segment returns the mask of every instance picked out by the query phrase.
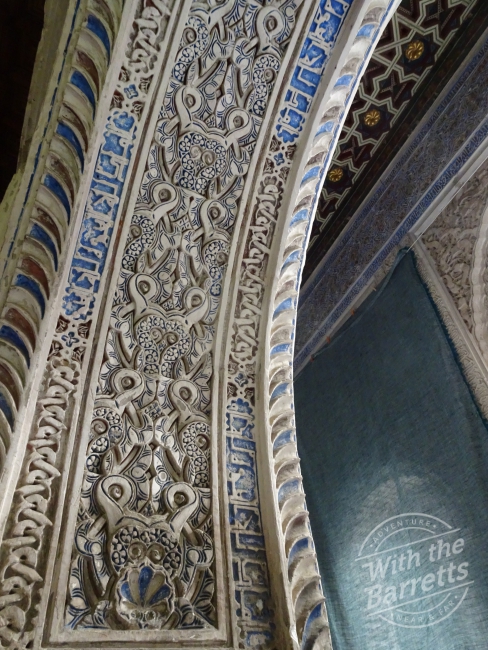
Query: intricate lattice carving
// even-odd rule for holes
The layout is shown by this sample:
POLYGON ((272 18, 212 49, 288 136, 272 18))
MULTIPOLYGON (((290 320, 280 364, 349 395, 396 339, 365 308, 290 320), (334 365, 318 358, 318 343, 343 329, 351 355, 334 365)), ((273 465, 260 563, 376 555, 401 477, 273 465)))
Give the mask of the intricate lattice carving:
POLYGON ((481 224, 488 202, 488 165, 486 161, 477 172, 447 206, 422 237, 423 241, 434 261, 438 271, 470 332, 474 333, 472 272, 473 268, 475 246, 480 233, 481 224))
POLYGON ((94 409, 73 552, 66 626, 121 629, 201 628, 214 625, 214 529, 212 524, 210 385, 214 331, 233 228, 244 183, 273 84, 281 64, 283 48, 294 24, 295 2, 287 0, 274 6, 232 3, 209 9, 197 5, 191 10, 169 82, 123 256, 94 409))

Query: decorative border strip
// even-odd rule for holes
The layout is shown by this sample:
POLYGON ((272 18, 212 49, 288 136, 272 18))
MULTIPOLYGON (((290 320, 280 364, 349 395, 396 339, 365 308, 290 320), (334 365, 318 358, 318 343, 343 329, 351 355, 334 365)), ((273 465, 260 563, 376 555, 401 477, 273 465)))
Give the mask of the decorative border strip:
MULTIPOLYGON (((276 488, 279 535, 284 552, 287 573, 285 583, 293 612, 290 632, 300 648, 322 650, 330 647, 328 623, 306 508, 297 453, 292 400, 292 368, 294 325, 301 268, 315 202, 347 110, 362 71, 383 26, 398 2, 383 3, 376 1, 369 5, 349 54, 324 110, 305 168, 302 183, 292 216, 274 300, 272 304, 272 321, 269 344, 269 367, 266 373, 268 386, 266 407, 269 432, 274 454, 272 482, 276 488)), ((280 121, 276 131, 282 138, 273 137, 263 171, 242 261, 229 364, 228 412, 248 410, 247 418, 255 419, 253 406, 244 390, 253 393, 259 345, 259 330, 267 277, 269 277, 268 260, 295 147, 288 132, 280 121)), ((314 51, 322 73, 331 50, 327 40, 322 58, 314 51)), ((301 62, 295 70, 290 86, 293 91, 297 73, 303 67, 301 62)), ((305 48, 301 52, 311 68, 309 50, 305 48)), ((303 128, 303 122, 297 118, 297 138, 303 128)), ((304 105, 304 114, 311 109, 312 101, 304 105)), ((289 114, 282 111, 281 118, 289 114)))
MULTIPOLYGON (((336 0, 332 3, 321 0, 301 50, 299 61, 294 70, 290 84, 285 95, 285 107, 281 110, 276 130, 278 137, 285 143, 292 143, 299 137, 319 86, 324 71, 344 20, 353 0, 336 0)), ((353 76, 346 75, 351 81, 353 76)))
MULTIPOLYGON (((285 185, 296 148, 295 140, 301 135, 315 95, 350 6, 350 1, 331 4, 321 0, 312 20, 288 89, 285 95, 285 107, 280 113, 275 131, 281 141, 276 136, 272 138, 259 187, 259 203, 255 208, 248 235, 235 314, 229 365, 228 402, 226 419, 228 466, 229 475, 240 479, 229 487, 229 508, 232 543, 237 557, 242 551, 241 540, 247 537, 255 542, 263 534, 259 507, 253 512, 250 502, 259 498, 257 480, 256 455, 256 417, 254 403, 257 352, 259 347, 259 320, 266 279, 267 261, 281 205, 285 185), (306 78, 314 81, 308 85, 297 86, 299 81, 306 78), (254 529, 243 531, 243 521, 249 521, 254 529), (240 488, 246 484, 248 494, 240 488), (267 175, 277 168, 277 174, 267 175), (291 130, 292 121, 296 128, 291 130)), ((328 628, 320 625, 325 613, 319 575, 315 569, 314 578, 305 580, 298 593, 291 595, 295 617, 290 623, 291 639, 297 639, 302 648, 324 648, 329 643, 328 628)), ((252 593, 245 576, 238 574, 236 578, 236 599, 241 606, 248 599, 247 608, 253 611, 258 598, 267 605, 271 597, 265 591, 252 593)), ((251 627, 241 623, 247 646, 252 647, 258 642, 262 648, 274 647, 272 631, 253 631, 251 627)), ((342 76, 336 86, 341 88, 347 87, 353 76, 342 76)), ((299 575, 304 579, 305 563, 300 563, 299 575)), ((262 558, 256 546, 256 563, 262 558)), ((297 580, 289 589, 297 591, 297 580)), ((263 576, 267 575, 266 563, 263 567, 263 576)), ((357 51, 353 49, 353 56, 357 56, 357 51)))
POLYGON ((121 18, 123 0, 89 0, 86 13, 79 35, 53 138, 51 142, 32 212, 0 320, 0 467, 4 464, 6 455, 12 441, 15 423, 27 384, 42 322, 48 307, 72 228, 71 222, 88 152, 97 107, 101 96, 121 18))
POLYGON ((127 178, 127 172, 138 136, 138 125, 147 102, 148 92, 152 86, 155 64, 165 32, 164 27, 170 15, 173 0, 152 0, 153 5, 144 2, 134 21, 136 31, 126 52, 126 60, 122 66, 116 89, 113 95, 111 107, 104 130, 104 141, 100 147, 74 255, 72 260, 68 282, 63 299, 63 310, 66 317, 84 321, 92 314, 96 296, 98 292, 120 205, 121 198, 127 178))
POLYGON ((372 1, 357 35, 349 60, 345 62, 334 87, 331 100, 326 104, 304 171, 289 226, 273 302, 269 346, 269 382, 268 386, 270 435, 273 444, 274 470, 285 547, 287 555, 289 581, 294 603, 298 634, 302 648, 331 648, 327 616, 308 515, 296 442, 293 396, 293 348, 300 282, 305 254, 318 199, 343 123, 366 65, 382 32, 398 3, 390 2, 386 7, 372 1))

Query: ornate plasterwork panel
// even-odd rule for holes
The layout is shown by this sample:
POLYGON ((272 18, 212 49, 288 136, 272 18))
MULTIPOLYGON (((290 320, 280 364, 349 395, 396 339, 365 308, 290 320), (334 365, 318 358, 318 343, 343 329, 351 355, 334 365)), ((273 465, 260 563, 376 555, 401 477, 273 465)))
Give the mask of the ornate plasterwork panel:
POLYGON ((488 368, 479 351, 478 347, 467 329, 465 322, 457 308, 446 285, 439 275, 431 257, 420 241, 415 244, 416 264, 418 269, 447 331, 458 361, 462 368, 478 406, 484 417, 488 417, 488 368))
POLYGON ((466 327, 485 359, 488 360, 487 335, 487 283, 487 267, 486 244, 488 221, 487 216, 488 194, 487 184, 488 178, 488 163, 484 162, 441 213, 423 235, 422 240, 433 261, 434 265, 466 327))
MULTIPOLYGON (((6 524, 1 552, 1 589, 0 638, 4 647, 24 647, 32 642, 39 622, 39 606, 46 584, 46 562, 50 552, 49 542, 57 538, 51 536, 60 492, 68 441, 66 434, 75 423, 86 352, 93 338, 92 320, 85 318, 98 289, 133 147, 142 134, 137 124, 153 85, 154 72, 161 63, 161 43, 167 28, 171 4, 158 0, 138 3, 128 8, 126 18, 131 35, 127 44, 122 44, 125 58, 118 63, 120 72, 112 90, 113 97, 101 143, 97 152, 88 201, 81 215, 82 225, 77 248, 68 276, 63 309, 58 318, 54 313, 55 332, 48 351, 45 371, 30 430, 29 450, 24 458, 11 508, 10 519, 6 524), (73 284, 79 291, 77 303, 73 298, 73 284), (76 319, 69 319, 75 308, 79 310, 76 319)), ((76 194, 77 185, 69 185, 70 176, 62 169, 77 170, 77 183, 82 179, 80 173, 86 162, 79 141, 87 142, 82 128, 84 123, 68 105, 59 113, 70 118, 78 130, 71 133, 67 126, 58 126, 51 147, 58 152, 57 174, 49 182, 57 190, 58 200, 41 186, 39 195, 45 197, 45 211, 35 204, 33 216, 35 223, 23 246, 29 245, 29 237, 36 235, 45 248, 33 249, 43 252, 42 263, 56 270, 64 252, 59 229, 64 223, 63 233, 69 232, 68 227, 79 199, 76 194), (67 182, 71 199, 65 201, 67 182), (71 149, 62 138, 72 143, 71 149)), ((0 348, 6 362, 1 367, 8 370, 16 367, 12 345, 17 345, 21 353, 26 344, 27 317, 34 314, 40 327, 42 312, 30 306, 34 295, 17 291, 15 282, 9 293, 16 298, 21 310, 12 323, 17 334, 8 345, 0 348)), ((100 43, 90 35, 80 36, 81 54, 74 53, 94 77, 101 94, 104 80, 97 75, 97 67, 86 58, 84 50, 108 45, 98 24, 90 19, 90 4, 85 24, 99 31, 100 43)), ((66 97, 82 110, 88 109, 93 129, 94 107, 88 108, 91 85, 75 75, 87 98, 85 103, 68 84, 66 97)), ((22 383, 4 383, 10 390, 16 387, 20 399, 22 383)), ((29 354, 34 354, 37 342, 33 332, 29 354)), ((3 478, 8 492, 8 476, 3 478)), ((106 4, 96 5, 102 12, 106 4)))
POLYGON ((474 335, 473 302, 473 271, 475 247, 481 232, 481 226, 488 202, 488 165, 486 161, 436 219, 423 235, 422 240, 434 261, 437 270, 452 298, 469 331, 474 335))
POLYGON ((477 240, 473 256, 471 279, 473 293, 472 300, 472 304, 474 328, 474 335, 486 363, 488 364, 488 258, 487 254, 488 216, 488 211, 485 202, 485 207, 480 226, 477 240))
MULTIPOLYGON (((273 6, 232 2, 214 8, 196 5, 190 11, 159 115, 126 244, 119 259, 120 268, 93 409, 69 578, 69 591, 65 626, 77 630, 122 630, 205 629, 218 627, 216 607, 216 545, 220 545, 214 522, 219 513, 211 487, 217 483, 214 436, 210 411, 213 338, 231 240, 243 187, 271 92, 282 61, 284 46, 294 26, 297 3, 288 0, 273 6)), ((261 581, 268 581, 263 565, 261 581)), ((247 488, 238 486, 238 496, 247 488)))
MULTIPOLYGON (((287 1, 271 6, 231 2, 222 6, 194 5, 187 22, 163 99, 138 199, 131 219, 126 222, 127 239, 118 256, 119 274, 100 372, 98 395, 89 407, 86 461, 73 550, 67 545, 69 568, 66 614, 62 615, 61 628, 84 629, 82 639, 95 629, 108 630, 208 629, 217 627, 215 575, 223 568, 216 558, 213 516, 219 509, 210 487, 216 484, 216 450, 210 426, 210 399, 211 351, 222 281, 239 200, 268 101, 282 61, 283 49, 293 29, 298 3, 287 1)), ((75 404, 69 401, 82 373, 86 347, 93 339, 93 316, 136 136, 137 125, 158 59, 159 29, 166 27, 170 5, 148 4, 136 20, 131 45, 127 48, 95 168, 54 339, 51 346, 41 405, 57 410, 48 430, 35 430, 34 437, 52 435, 41 447, 47 483, 58 478, 67 444, 57 438, 71 420, 75 404), (48 397, 61 394, 60 384, 66 389, 54 408, 48 397)), ((272 639, 265 559, 254 561, 251 532, 241 542, 243 558, 238 560, 244 585, 257 587, 244 589, 240 608, 255 610, 253 627, 262 625, 263 632, 250 631, 250 639, 272 639)), ((6 641, 24 641, 28 582, 3 581, 10 615, 3 618, 6 641)), ((43 579, 37 572, 40 536, 23 538, 22 554, 31 545, 27 560, 34 585, 43 579)), ((46 515, 54 506, 44 484, 33 491, 42 494, 42 528, 53 523, 46 515)), ((6 556, 3 575, 25 575, 24 563, 6 556)), ((236 485, 236 496, 248 502, 251 496, 244 480, 236 485)), ((19 518, 9 533, 26 529, 25 508, 20 507, 19 518)), ((229 625, 220 611, 221 640, 229 625)), ((23 504, 23 487, 27 475, 23 473, 18 493, 23 504)), ((254 535, 260 555, 262 535, 254 535)))
POLYGON ((261 315, 273 301, 266 275, 280 281, 278 310, 292 333, 299 271, 314 200, 362 68, 394 4, 340 0, 304 7, 298 1, 206 3, 147 1, 125 9, 126 41, 114 63, 107 113, 100 118, 100 140, 88 169, 69 260, 57 300, 59 310, 47 315, 55 331, 38 358, 43 378, 22 431, 29 441, 10 477, 15 492, 1 547, 0 637, 3 647, 99 647, 107 642, 115 646, 305 648, 329 647, 328 626, 302 491, 293 434, 287 442, 282 425, 290 419, 290 342, 281 358, 289 367, 269 370, 261 315), (295 272, 293 301, 284 304, 281 268, 287 268, 286 283, 295 272), (290 235, 283 228, 293 210, 290 235), (292 246, 291 264, 281 254, 292 246), (280 443, 271 451, 278 431, 280 443))

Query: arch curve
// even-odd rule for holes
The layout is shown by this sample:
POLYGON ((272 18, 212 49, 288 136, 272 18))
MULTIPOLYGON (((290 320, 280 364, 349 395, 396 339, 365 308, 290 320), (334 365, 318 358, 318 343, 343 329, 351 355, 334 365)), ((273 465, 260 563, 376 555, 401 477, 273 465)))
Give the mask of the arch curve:
MULTIPOLYGON (((399 0, 338 0, 334 12, 321 0, 310 4, 295 0, 225 3, 160 0, 125 4, 113 57, 104 69, 103 110, 90 113, 90 83, 84 86, 89 101, 80 102, 80 116, 95 134, 87 160, 75 168, 70 162, 79 151, 73 138, 58 148, 76 173, 69 188, 65 176, 40 188, 39 204, 53 212, 51 221, 39 217, 39 228, 62 224, 62 241, 24 249, 37 260, 23 271, 37 277, 38 293, 28 281, 7 291, 9 310, 24 296, 23 321, 13 316, 13 328, 24 330, 16 339, 0 335, 0 389, 8 393, 0 413, 6 450, 15 460, 4 474, 5 528, 1 551, 2 603, 15 603, 15 618, 7 607, 0 614, 0 635, 9 647, 28 647, 39 634, 58 643, 84 642, 86 633, 96 640, 97 626, 117 645, 121 619, 137 642, 169 646, 195 629, 199 640, 232 649, 251 647, 316 650, 330 647, 327 619, 301 479, 294 424, 292 375, 294 327, 301 270, 315 204, 337 139, 367 60, 399 0), (156 605, 130 588, 146 580, 159 594, 156 605), (99 494, 108 477, 115 477, 109 498, 99 494), (20 543, 30 550, 20 557, 9 549, 20 543), (131 485, 131 499, 125 498, 120 485, 131 485), (19 396, 32 384, 40 394, 19 396), (36 360, 28 369, 23 349, 36 360), (78 256, 93 249, 80 266, 78 256), (43 498, 30 498, 39 488, 43 498)), ((94 21, 90 44, 104 53, 104 33, 94 21)))
MULTIPOLYGON (((279 573, 285 577, 283 587, 290 616, 290 636, 295 639, 299 648, 315 649, 331 647, 325 605, 302 484, 300 465, 297 451, 293 401, 293 352, 298 296, 306 248, 319 194, 343 123, 364 69, 384 28, 398 4, 375 0, 364 3, 352 21, 350 37, 338 49, 341 53, 326 71, 304 135, 290 167, 289 178, 294 179, 292 187, 283 188, 279 176, 266 175, 265 170, 272 167, 269 153, 262 174, 262 181, 250 212, 255 215, 248 228, 246 241, 240 244, 248 252, 259 245, 253 230, 259 219, 259 205, 268 200, 270 208, 276 210, 278 223, 268 255, 261 253, 268 263, 263 276, 252 270, 256 265, 255 259, 242 255, 241 263, 235 267, 235 276, 249 279, 247 290, 251 291, 253 282, 273 280, 262 294, 262 301, 254 301, 255 314, 253 325, 257 352, 251 365, 260 376, 256 379, 256 413, 259 429, 257 435, 262 454, 269 464, 262 460, 260 482, 269 497, 266 509, 275 526, 271 525, 270 545, 280 558, 279 573)), ((245 368, 235 353, 239 345, 239 328, 246 301, 246 286, 242 289, 231 308, 234 312, 229 328, 235 328, 228 350, 228 382, 245 368)), ((227 402, 227 408, 232 408, 232 399, 227 402)))

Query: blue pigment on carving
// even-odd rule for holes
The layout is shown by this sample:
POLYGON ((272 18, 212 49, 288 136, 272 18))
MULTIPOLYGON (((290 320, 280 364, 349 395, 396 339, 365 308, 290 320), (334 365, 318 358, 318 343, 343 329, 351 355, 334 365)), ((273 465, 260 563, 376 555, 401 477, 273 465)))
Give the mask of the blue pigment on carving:
POLYGON ((16 347, 22 354, 26 360, 28 368, 30 366, 30 355, 28 350, 23 340, 17 332, 11 327, 7 325, 2 325, 0 328, 0 338, 2 338, 16 347))
POLYGON ((108 60, 110 60, 111 52, 111 46, 109 37, 107 32, 104 26, 100 20, 96 17, 91 14, 88 16, 87 25, 88 29, 91 31, 100 39, 104 46, 107 53, 108 60))
POLYGON ((74 147, 80 161, 81 170, 84 171, 84 157, 83 150, 80 143, 78 138, 70 127, 64 123, 59 122, 57 127, 56 132, 67 140, 74 147))
POLYGON ((53 258, 55 271, 58 269, 58 255, 56 246, 50 235, 39 224, 35 223, 32 227, 29 235, 43 244, 50 252, 53 258))
POLYGON ((69 224, 71 215, 71 207, 70 202, 66 193, 64 189, 57 179, 49 174, 47 174, 44 180, 44 185, 53 192, 60 201, 65 209, 67 214, 67 220, 69 224))
MULTIPOLYGON (((0 392, 0 410, 2 410, 11 428, 14 426, 14 418, 12 410, 6 398, 2 392, 0 392)), ((0 334, 1 337, 1 331, 0 334)))
POLYGON ((45 299, 43 294, 39 286, 32 278, 28 277, 23 274, 18 273, 13 285, 21 287, 29 291, 35 298, 39 305, 41 312, 42 316, 44 316, 45 310, 45 299))
POLYGON ((92 114, 95 115, 96 103, 96 99, 93 91, 88 81, 84 75, 80 71, 76 70, 71 74, 70 82, 76 87, 83 93, 90 103, 92 107, 92 114))

